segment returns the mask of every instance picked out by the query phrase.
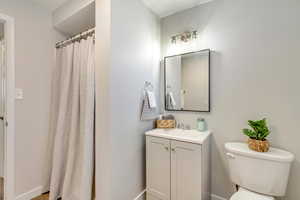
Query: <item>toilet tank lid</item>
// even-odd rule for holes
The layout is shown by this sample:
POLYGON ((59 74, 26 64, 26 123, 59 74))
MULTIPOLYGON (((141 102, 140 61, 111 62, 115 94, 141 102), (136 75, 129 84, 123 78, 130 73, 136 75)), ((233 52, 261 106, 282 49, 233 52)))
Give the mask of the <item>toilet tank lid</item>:
POLYGON ((269 148, 271 149, 267 152, 261 153, 263 152, 257 152, 250 149, 249 149, 247 144, 245 143, 234 142, 232 143, 227 143, 225 144, 225 148, 228 152, 246 156, 260 159, 269 160, 280 162, 292 162, 294 159, 294 155, 291 153, 280 149, 274 148, 269 148))

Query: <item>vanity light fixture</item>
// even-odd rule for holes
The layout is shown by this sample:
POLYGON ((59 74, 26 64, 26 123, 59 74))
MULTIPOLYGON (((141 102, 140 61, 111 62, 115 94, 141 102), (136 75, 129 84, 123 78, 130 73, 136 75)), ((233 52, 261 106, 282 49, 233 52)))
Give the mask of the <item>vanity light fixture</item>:
POLYGON ((192 39, 197 39, 198 35, 198 32, 197 31, 193 31, 192 34, 192 39))
POLYGON ((171 42, 172 44, 176 44, 177 41, 179 40, 179 41, 187 43, 188 42, 193 39, 197 39, 198 35, 198 33, 196 30, 191 32, 189 31, 187 31, 183 33, 176 35, 172 36, 171 38, 171 42))
POLYGON ((176 40, 176 36, 172 36, 171 39, 172 44, 176 44, 177 38, 176 40))

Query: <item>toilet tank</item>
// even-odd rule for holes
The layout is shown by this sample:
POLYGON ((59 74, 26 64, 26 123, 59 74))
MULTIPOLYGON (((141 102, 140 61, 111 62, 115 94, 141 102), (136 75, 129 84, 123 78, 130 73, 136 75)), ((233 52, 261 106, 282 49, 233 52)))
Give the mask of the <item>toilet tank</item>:
POLYGON ((270 148, 269 152, 263 153, 257 152, 249 149, 247 143, 225 143, 226 154, 229 163, 229 167, 230 177, 232 182, 242 187, 255 192, 276 197, 277 196, 285 196, 290 170, 291 164, 294 159, 294 155, 286 151, 274 148, 270 148))

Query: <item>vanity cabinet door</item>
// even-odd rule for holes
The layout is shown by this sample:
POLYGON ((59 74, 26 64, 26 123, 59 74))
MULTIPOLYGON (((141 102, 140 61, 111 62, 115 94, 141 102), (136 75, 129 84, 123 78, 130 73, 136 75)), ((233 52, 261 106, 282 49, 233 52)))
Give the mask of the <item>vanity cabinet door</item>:
POLYGON ((147 136, 146 141, 146 155, 147 161, 146 159, 147 171, 147 200, 170 200, 170 144, 170 140, 154 137, 147 136))
POLYGON ((171 200, 202 200, 202 194, 201 187, 202 189, 201 178, 201 145, 195 144, 175 141, 171 141, 171 200))

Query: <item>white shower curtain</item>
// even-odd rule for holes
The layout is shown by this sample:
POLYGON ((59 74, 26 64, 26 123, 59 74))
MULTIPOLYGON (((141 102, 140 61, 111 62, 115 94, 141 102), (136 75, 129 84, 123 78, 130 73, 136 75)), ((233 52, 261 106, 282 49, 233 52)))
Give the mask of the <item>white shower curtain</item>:
POLYGON ((56 56, 56 66, 53 73, 52 88, 52 95, 50 127, 50 135, 53 136, 52 155, 51 163, 50 200, 55 200, 60 197, 64 200, 92 200, 94 161, 94 120, 95 98, 95 80, 94 76, 95 64, 95 51, 93 37, 88 37, 87 39, 76 42, 65 47, 57 49, 56 56))
MULTIPOLYGON (((5 91, 1 91, 4 89, 4 79, 3 75, 5 64, 5 48, 4 39, 0 39, 0 116, 4 117, 4 103, 2 93, 5 91)), ((0 177, 3 178, 4 178, 4 144, 5 146, 4 139, 4 124, 2 120, 0 122, 0 177)), ((4 195, 0 193, 0 199, 4 197, 1 196, 4 195)))

